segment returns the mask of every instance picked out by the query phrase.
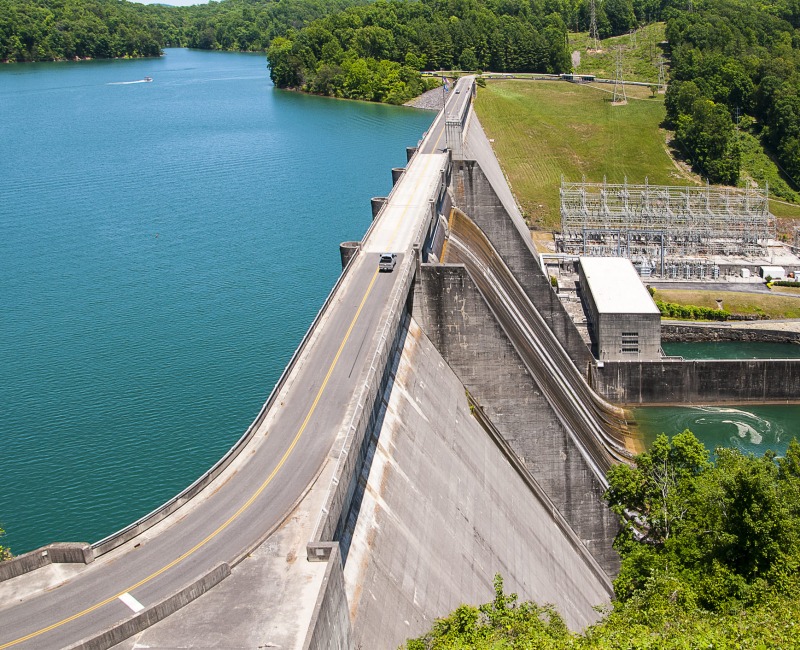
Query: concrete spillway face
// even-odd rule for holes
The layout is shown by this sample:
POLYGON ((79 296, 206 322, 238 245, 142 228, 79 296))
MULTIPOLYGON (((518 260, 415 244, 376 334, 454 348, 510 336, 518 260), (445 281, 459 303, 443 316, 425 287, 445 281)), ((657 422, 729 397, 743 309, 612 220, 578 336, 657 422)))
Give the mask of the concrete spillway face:
POLYGON ((373 220, 377 217, 379 212, 388 201, 387 197, 371 197, 371 202, 372 218, 373 220))
POLYGON ((343 271, 345 269, 350 261, 357 253, 361 244, 359 241, 348 241, 340 243, 340 253, 343 271))

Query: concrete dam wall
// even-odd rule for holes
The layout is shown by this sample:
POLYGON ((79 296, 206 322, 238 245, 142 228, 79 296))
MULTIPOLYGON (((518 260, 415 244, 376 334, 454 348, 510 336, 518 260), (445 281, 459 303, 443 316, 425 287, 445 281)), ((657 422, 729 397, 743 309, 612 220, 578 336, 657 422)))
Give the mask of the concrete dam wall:
POLYGON ((583 372, 593 361, 591 353, 541 268, 526 224, 519 219, 513 219, 504 206, 497 193, 478 163, 471 160, 454 162, 451 188, 454 198, 454 204, 474 221, 490 241, 523 289, 578 368, 583 372))
POLYGON ((464 385, 482 406, 491 420, 606 572, 613 575, 618 569, 618 557, 611 545, 617 530, 617 521, 601 498, 605 488, 551 407, 542 390, 530 374, 515 348, 498 323, 464 267, 423 265, 416 284, 413 313, 425 332, 464 385))
POLYGON ((735 360, 712 360, 605 362, 603 368, 590 368, 590 384, 608 400, 629 404, 670 404, 761 403, 795 401, 800 400, 800 359, 781 360, 765 359, 739 359, 735 360))
MULTIPOLYGON (((395 648, 406 639, 424 633, 436 617, 446 615, 462 602, 477 604, 493 598, 492 580, 495 573, 503 574, 506 590, 518 592, 519 598, 554 603, 572 629, 582 629, 599 617, 593 606, 608 602, 612 591, 607 577, 552 505, 532 488, 531 480, 512 453, 509 457, 473 416, 461 381, 417 323, 412 318, 387 391, 381 429, 376 433, 360 483, 359 507, 343 545, 349 546, 344 572, 356 648, 395 648)), ((513 383, 520 374, 519 361, 510 354, 504 358, 513 383)), ((542 417, 542 427, 554 426, 538 413, 535 395, 529 391, 529 416, 542 417)))

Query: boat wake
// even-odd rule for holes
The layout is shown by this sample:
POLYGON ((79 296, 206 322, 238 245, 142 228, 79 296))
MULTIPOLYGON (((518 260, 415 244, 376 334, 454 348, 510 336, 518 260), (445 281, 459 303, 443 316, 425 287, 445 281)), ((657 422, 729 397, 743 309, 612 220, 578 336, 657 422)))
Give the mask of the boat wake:
POLYGON ((151 82, 152 78, 147 77, 140 80, 129 81, 117 82, 110 82, 106 85, 124 85, 139 84, 151 82))

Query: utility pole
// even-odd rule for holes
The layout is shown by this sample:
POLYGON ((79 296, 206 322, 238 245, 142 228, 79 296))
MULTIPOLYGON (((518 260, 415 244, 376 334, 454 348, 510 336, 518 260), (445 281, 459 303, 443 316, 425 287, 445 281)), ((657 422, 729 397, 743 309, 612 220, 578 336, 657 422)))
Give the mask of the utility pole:
POLYGON ((623 75, 623 56, 622 58, 623 48, 618 45, 616 57, 616 69, 614 83, 614 89, 613 93, 612 106, 627 105, 627 99, 623 75))
POLYGON ((597 26, 596 11, 595 0, 590 0, 590 27, 589 34, 591 49, 599 52, 599 35, 597 26))

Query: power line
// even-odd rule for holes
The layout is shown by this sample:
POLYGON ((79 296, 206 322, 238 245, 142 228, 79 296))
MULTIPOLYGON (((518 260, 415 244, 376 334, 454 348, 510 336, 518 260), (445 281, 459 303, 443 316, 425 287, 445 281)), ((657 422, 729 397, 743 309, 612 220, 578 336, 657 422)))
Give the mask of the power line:
POLYGON ((595 0, 590 0, 590 26, 589 35, 592 47, 590 48, 596 51, 600 49, 599 44, 599 35, 597 26, 596 11, 595 0))

